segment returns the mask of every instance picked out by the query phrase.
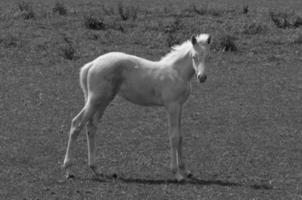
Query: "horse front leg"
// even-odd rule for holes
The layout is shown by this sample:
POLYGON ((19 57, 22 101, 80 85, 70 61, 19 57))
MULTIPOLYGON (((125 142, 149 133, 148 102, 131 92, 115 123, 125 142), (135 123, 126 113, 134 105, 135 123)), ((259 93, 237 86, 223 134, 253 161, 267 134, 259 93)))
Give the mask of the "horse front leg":
POLYGON ((185 176, 189 178, 192 177, 192 172, 186 169, 185 164, 183 160, 183 138, 181 135, 180 137, 177 149, 178 159, 178 164, 180 169, 181 169, 185 176))
POLYGON ((64 160, 63 165, 62 167, 65 169, 66 173, 66 178, 70 178, 74 176, 72 174, 71 176, 70 168, 72 164, 71 161, 72 154, 74 146, 79 134, 83 127, 82 116, 84 112, 84 109, 82 109, 82 111, 75 117, 73 119, 71 123, 71 126, 68 141, 67 148, 64 160))
POLYGON ((168 110, 169 130, 169 135, 171 150, 171 162, 170 167, 175 176, 178 182, 184 180, 184 176, 182 175, 180 165, 184 165, 180 157, 182 153, 180 152, 181 148, 180 146, 181 144, 182 138, 180 128, 181 114, 182 106, 178 104, 168 105, 168 110))
POLYGON ((100 174, 97 169, 96 162, 96 150, 95 145, 96 147, 96 141, 95 139, 97 128, 96 124, 94 120, 89 120, 86 126, 87 145, 88 149, 88 165, 92 170, 96 176, 100 175, 100 174))
POLYGON ((63 168, 65 169, 66 173, 66 178, 71 178, 74 176, 70 173, 71 159, 71 155, 74 151, 75 143, 80 132, 89 120, 90 121, 94 114, 96 110, 96 104, 95 104, 91 101, 87 103, 86 104, 79 114, 72 120, 70 131, 67 148, 63 164, 63 168))

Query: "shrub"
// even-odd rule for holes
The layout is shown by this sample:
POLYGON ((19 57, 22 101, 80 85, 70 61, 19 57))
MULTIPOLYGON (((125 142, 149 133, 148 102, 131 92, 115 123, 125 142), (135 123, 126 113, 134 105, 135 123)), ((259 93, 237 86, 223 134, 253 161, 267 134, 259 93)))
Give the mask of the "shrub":
POLYGON ((62 47, 61 48, 62 55, 65 59, 72 60, 74 59, 75 54, 75 50, 71 44, 67 44, 62 47))
POLYGON ((203 5, 198 8, 197 8, 195 4, 192 6, 192 10, 197 14, 202 16, 204 15, 208 15, 212 16, 217 17, 222 15, 222 11, 216 10, 218 9, 210 8, 206 5, 203 5))
POLYGON ((70 38, 66 35, 62 35, 63 37, 64 42, 60 48, 61 54, 65 59, 72 60, 76 57, 75 56, 76 51, 73 45, 72 39, 70 38))
POLYGON ((21 16, 25 19, 31 19, 35 18, 35 14, 34 12, 31 4, 27 2, 22 1, 18 3, 18 7, 21 13, 21 16))
POLYGON ((233 52, 238 50, 235 41, 235 37, 232 36, 228 34, 223 34, 221 35, 216 37, 213 41, 212 47, 216 50, 229 51, 233 52))
POLYGON ((242 12, 243 14, 247 14, 249 12, 249 8, 248 5, 247 5, 243 6, 242 10, 243 8, 242 12))
POLYGON ((13 47, 17 47, 19 42, 18 37, 17 37, 14 35, 8 34, 8 35, 0 39, 1 43, 3 43, 4 47, 7 48, 13 47))
POLYGON ((58 13, 60 15, 65 15, 67 14, 67 10, 63 3, 57 2, 56 3, 52 10, 54 14, 55 13, 58 13))
POLYGON ((98 19, 92 16, 87 16, 89 17, 84 17, 84 24, 88 29, 97 30, 105 30, 106 28, 104 21, 102 19, 98 19))
POLYGON ((179 17, 175 17, 173 22, 169 24, 164 27, 164 32, 167 33, 174 33, 178 30, 181 29, 181 22, 179 17))
POLYGON ((294 39, 293 43, 298 44, 302 44, 302 33, 301 33, 294 39))
POLYGON ((129 16, 129 11, 127 8, 126 10, 122 3, 119 3, 118 6, 118 11, 119 15, 121 18, 121 19, 125 21, 128 20, 129 16))
POLYGON ((109 8, 104 5, 102 5, 103 14, 104 13, 106 15, 110 15, 108 16, 113 15, 115 14, 115 11, 113 7, 109 7, 109 8))
POLYGON ((22 1, 18 3, 18 7, 20 11, 27 11, 32 9, 32 8, 31 4, 30 4, 26 2, 22 1))
POLYGON ((257 23, 258 22, 254 22, 250 24, 249 24, 244 27, 243 33, 245 34, 254 35, 258 34, 262 34, 266 32, 267 28, 265 25, 257 23))
POLYGON ((174 34, 170 33, 167 35, 166 43, 167 42, 168 47, 171 47, 177 44, 179 44, 180 40, 179 42, 179 38, 178 40, 177 38, 174 34))
POLYGON ((120 2, 118 5, 118 11, 119 15, 123 21, 125 21, 131 18, 134 20, 138 19, 137 18, 138 12, 138 7, 130 6, 125 6, 120 2))
POLYGON ((271 19, 275 25, 279 28, 285 29, 288 28, 296 28, 300 26, 302 26, 302 17, 299 16, 294 13, 276 12, 271 11, 269 14, 271 19))
POLYGON ((98 40, 99 39, 99 35, 97 34, 95 33, 97 32, 89 32, 88 35, 88 39, 93 40, 98 40))

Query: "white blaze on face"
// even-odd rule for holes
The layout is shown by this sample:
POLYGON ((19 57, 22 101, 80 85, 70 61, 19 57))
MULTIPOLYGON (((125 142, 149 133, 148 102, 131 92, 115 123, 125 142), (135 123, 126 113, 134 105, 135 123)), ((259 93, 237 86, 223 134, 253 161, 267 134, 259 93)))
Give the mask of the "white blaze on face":
POLYGON ((204 61, 204 57, 198 53, 195 53, 192 57, 193 61, 193 65, 195 72, 197 76, 200 75, 202 75, 203 74, 205 70, 204 61))
POLYGON ((202 34, 194 38, 192 38, 192 42, 194 50, 193 54, 192 52, 193 66, 198 79, 200 82, 204 82, 205 81, 207 77, 205 73, 205 70, 206 64, 205 64, 207 56, 208 56, 208 45, 210 42, 211 38, 209 34, 202 34))
POLYGON ((209 34, 201 34, 196 37, 198 43, 210 43, 210 38, 211 38, 209 34))

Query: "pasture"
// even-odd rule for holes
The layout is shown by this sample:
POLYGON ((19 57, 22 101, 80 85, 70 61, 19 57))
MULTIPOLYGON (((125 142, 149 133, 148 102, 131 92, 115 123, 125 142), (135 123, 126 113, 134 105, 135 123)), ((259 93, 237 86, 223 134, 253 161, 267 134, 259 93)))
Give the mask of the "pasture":
POLYGON ((221 0, 191 1, 178 0, 160 1, 130 1, 65 0, 58 4, 56 0, 46 1, 31 0, 21 1, 0 1, 0 199, 212 199, 302 199, 302 2, 298 0, 225 1, 221 0), (198 83, 194 77, 192 81, 192 93, 183 109, 182 124, 184 156, 187 168, 193 172, 194 178, 178 184, 169 169, 169 143, 166 111, 159 107, 143 107, 132 104, 118 97, 109 105, 99 126, 97 137, 97 162, 108 179, 95 179, 87 165, 87 146, 84 132, 79 136, 73 169, 76 176, 73 180, 64 180, 64 172, 61 168, 67 143, 70 121, 83 105, 84 99, 79 84, 79 68, 99 55, 112 51, 120 51, 157 61, 170 51, 170 46, 181 43, 198 33, 210 33, 213 38, 207 69, 208 80, 203 84, 198 83))

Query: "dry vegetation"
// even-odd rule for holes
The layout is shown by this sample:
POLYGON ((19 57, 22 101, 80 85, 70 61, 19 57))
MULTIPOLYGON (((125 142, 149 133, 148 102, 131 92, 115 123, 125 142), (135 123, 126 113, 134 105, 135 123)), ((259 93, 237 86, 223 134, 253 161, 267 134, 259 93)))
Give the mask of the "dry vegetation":
POLYGON ((284 8, 279 0, 280 7, 256 5, 251 2, 223 6, 219 3, 179 2, 174 4, 164 3, 153 7, 127 1, 104 3, 97 1, 30 1, 9 1, 0 3, 0 87, 1 91, 0 116, 1 129, 0 138, 0 196, 6 199, 209 199, 300 199, 302 194, 302 116, 302 73, 302 20, 301 7, 284 8), (78 70, 83 64, 104 53, 111 51, 121 51, 154 60, 158 59, 170 50, 171 46, 183 42, 193 34, 208 32, 213 36, 208 69, 209 80, 205 85, 199 85, 193 80, 193 92, 184 112, 183 126, 186 161, 196 178, 181 184, 175 183, 168 169, 169 151, 165 112, 159 108, 144 108, 132 105, 119 98, 114 101, 105 114, 99 135, 98 164, 112 179, 105 181, 93 179, 86 165, 86 143, 84 133, 81 136, 76 154, 77 164, 74 169, 78 174, 74 180, 65 182, 60 166, 65 150, 70 120, 83 104, 83 97, 78 82, 78 70))

